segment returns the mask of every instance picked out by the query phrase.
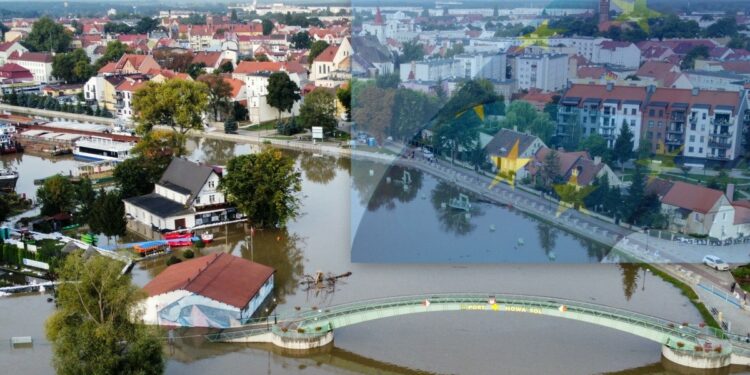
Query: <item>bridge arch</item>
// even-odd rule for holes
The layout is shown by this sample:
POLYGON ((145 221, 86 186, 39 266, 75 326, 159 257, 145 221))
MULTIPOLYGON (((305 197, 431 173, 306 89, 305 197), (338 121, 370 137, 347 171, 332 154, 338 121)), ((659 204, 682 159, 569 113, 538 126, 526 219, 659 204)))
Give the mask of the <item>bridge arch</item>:
POLYGON ((675 349, 689 350, 709 339, 717 340, 716 331, 694 325, 684 326, 680 323, 627 310, 600 305, 558 298, 520 295, 470 293, 468 294, 429 294, 382 298, 342 304, 314 311, 308 311, 297 315, 287 329, 287 333, 303 333, 307 334, 326 331, 374 320, 412 314, 446 311, 479 311, 521 313, 549 316, 574 320, 602 326, 633 334, 675 349))

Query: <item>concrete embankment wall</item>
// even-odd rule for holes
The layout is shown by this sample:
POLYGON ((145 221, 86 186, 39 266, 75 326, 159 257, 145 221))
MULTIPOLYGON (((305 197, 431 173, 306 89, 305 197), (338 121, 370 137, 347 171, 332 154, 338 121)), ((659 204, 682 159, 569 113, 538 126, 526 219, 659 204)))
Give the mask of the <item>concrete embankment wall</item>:
POLYGON ((0 110, 11 112, 17 114, 21 114, 33 116, 38 116, 48 118, 55 121, 71 121, 105 125, 114 126, 116 122, 116 119, 93 116, 63 112, 46 110, 45 109, 29 108, 4 104, 0 103, 0 110))

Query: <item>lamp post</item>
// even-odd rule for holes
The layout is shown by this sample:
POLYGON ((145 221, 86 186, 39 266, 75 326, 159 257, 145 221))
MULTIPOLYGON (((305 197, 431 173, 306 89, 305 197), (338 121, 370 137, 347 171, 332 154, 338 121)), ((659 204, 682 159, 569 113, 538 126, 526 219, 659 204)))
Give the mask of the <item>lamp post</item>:
POLYGON ((268 317, 269 309, 266 307, 265 309, 267 325, 267 330, 270 330, 270 322, 268 317))
POLYGON ((643 228, 644 232, 646 235, 646 252, 648 252, 649 248, 649 243, 648 245, 649 239, 649 235, 650 237, 649 230, 650 228, 646 226, 646 227, 643 228))

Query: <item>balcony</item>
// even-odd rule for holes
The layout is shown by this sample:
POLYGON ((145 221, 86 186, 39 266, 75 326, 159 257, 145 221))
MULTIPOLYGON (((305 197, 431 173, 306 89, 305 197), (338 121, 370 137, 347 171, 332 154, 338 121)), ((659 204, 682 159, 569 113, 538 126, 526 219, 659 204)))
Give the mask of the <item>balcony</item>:
POLYGON ((725 139, 730 138, 734 135, 733 134, 732 132, 719 132, 713 133, 709 133, 709 136, 713 138, 718 138, 725 139))
POLYGON ((682 145, 683 143, 683 142, 682 138, 672 137, 668 137, 665 142, 668 145, 682 145))
POLYGON ((731 159, 728 156, 724 155, 716 155, 710 154, 705 157, 708 159, 712 160, 727 161, 731 159))
POLYGON ((708 144, 710 148, 727 149, 731 148, 732 144, 731 142, 725 142, 713 140, 709 140, 708 144))
POLYGON ((678 134, 680 135, 684 133, 684 128, 680 126, 672 126, 667 129, 667 133, 672 134, 678 134))

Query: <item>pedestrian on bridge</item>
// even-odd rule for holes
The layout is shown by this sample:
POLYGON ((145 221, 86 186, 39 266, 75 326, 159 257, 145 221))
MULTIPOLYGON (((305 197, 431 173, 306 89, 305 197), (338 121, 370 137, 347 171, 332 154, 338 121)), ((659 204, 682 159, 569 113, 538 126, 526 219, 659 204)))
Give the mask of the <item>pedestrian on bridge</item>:
POLYGON ((731 284, 730 292, 733 293, 734 293, 737 283, 735 282, 733 282, 732 286, 731 284))

